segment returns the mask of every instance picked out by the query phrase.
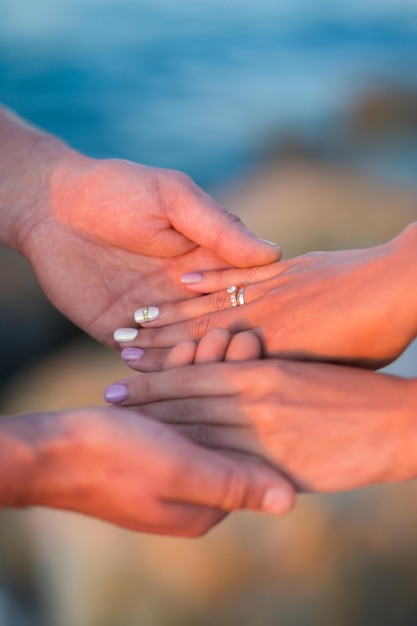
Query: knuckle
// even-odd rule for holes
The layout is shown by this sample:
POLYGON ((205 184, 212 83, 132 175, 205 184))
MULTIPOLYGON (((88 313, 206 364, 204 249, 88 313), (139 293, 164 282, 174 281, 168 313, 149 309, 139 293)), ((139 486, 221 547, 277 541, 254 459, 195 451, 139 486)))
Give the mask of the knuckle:
POLYGON ((226 214, 228 219, 231 224, 234 224, 243 225, 243 223, 240 217, 237 215, 233 213, 226 211, 226 214))
POLYGON ((179 170, 166 170, 167 173, 175 184, 184 186, 185 187, 194 186, 194 182, 192 180, 187 174, 179 170))
POLYGON ((222 507, 226 510, 235 510, 245 508, 247 508, 249 503, 249 492, 247 482, 244 476, 233 471, 229 471, 226 475, 225 480, 225 486, 222 501, 222 507))
POLYGON ((181 401, 179 412, 181 417, 186 421, 190 421, 196 418, 196 408, 194 400, 190 398, 186 398, 181 401))
POLYGON ((149 344, 155 346, 159 346, 161 340, 161 336, 163 331, 163 327, 157 327, 147 331, 149 333, 148 338, 149 344))
POLYGON ((203 315, 188 321, 187 325, 188 327, 188 333, 191 338, 196 339, 200 338, 206 334, 210 326, 210 318, 208 314, 203 315))
POLYGON ((213 435, 212 430, 209 426, 202 424, 194 424, 191 429, 191 436, 194 441, 207 447, 213 444, 213 435))
POLYGON ((244 274, 245 280, 249 283, 258 282, 259 268, 255 266, 253 267, 247 268, 244 270, 244 274))
POLYGON ((256 415, 256 422, 261 428, 264 427, 268 428, 272 426, 272 427, 276 427, 277 423, 277 406, 272 402, 265 402, 263 403, 255 403, 253 414, 254 412, 256 415))
POLYGON ((143 404, 152 399, 153 395, 152 376, 151 374, 143 374, 138 380, 140 383, 140 389, 139 396, 143 404))
POLYGON ((230 303, 230 299, 228 294, 226 290, 215 292, 210 295, 212 308, 216 311, 221 311, 227 308, 230 303))
POLYGON ((195 384, 196 377, 195 366, 191 365, 186 367, 182 367, 175 370, 175 385, 181 395, 186 396, 192 397, 195 384))
POLYGON ((139 331, 139 339, 145 343, 143 347, 154 348, 166 348, 170 346, 169 335, 167 334, 166 327, 162 326, 149 329, 139 331))
POLYGON ((145 328, 147 329, 140 328, 137 341, 137 345, 142 348, 149 348, 156 347, 158 342, 158 337, 159 339, 161 329, 158 327, 153 329, 145 328))
POLYGON ((153 369, 157 371, 162 371, 165 367, 166 362, 169 354, 169 350, 165 349, 157 349, 153 351, 152 359, 153 369))

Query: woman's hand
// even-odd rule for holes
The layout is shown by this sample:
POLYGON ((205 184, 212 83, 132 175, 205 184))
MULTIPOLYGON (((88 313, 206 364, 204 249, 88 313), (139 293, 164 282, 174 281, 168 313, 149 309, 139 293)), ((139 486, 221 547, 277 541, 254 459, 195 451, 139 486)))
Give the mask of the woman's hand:
POLYGON ((376 369, 396 359, 417 334, 417 222, 389 243, 370 249, 335 252, 317 252, 260 268, 206 272, 184 277, 194 293, 214 292, 197 299, 166 304, 156 308, 148 308, 154 319, 148 322, 144 321, 143 309, 136 311, 135 318, 142 326, 136 339, 127 345, 145 350, 141 359, 135 362, 135 370, 148 371, 163 368, 170 347, 183 340, 200 338, 212 327, 224 327, 235 333, 244 329, 253 329, 262 341, 264 356, 349 363, 376 369), (245 285, 243 306, 232 307, 226 288, 232 285, 245 285))
POLYGON ((208 450, 190 441, 169 426, 156 422, 137 412, 119 409, 91 408, 59 413, 23 415, 0 421, 0 438, 2 479, 0 487, 0 506, 43 506, 73 511, 98 518, 133 530, 174 535, 195 536, 202 534, 218 522, 230 511, 246 508, 279 514, 287 512, 293 504, 294 494, 292 487, 276 471, 257 463, 208 450))
POLYGON ((134 377, 120 382, 120 406, 137 406, 158 420, 176 425, 181 433, 202 445, 246 454, 251 458, 261 458, 287 475, 303 491, 341 491, 375 483, 405 480, 417 476, 417 432, 415 428, 415 409, 417 398, 417 382, 359 369, 336 365, 272 360, 239 363, 198 364, 134 377))

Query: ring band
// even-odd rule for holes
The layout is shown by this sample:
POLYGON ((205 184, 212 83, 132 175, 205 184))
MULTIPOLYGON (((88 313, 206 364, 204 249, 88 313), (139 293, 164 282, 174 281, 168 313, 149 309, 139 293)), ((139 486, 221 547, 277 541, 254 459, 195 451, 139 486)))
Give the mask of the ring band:
POLYGON ((232 306, 233 307, 239 306, 243 306, 245 303, 244 295, 245 287, 240 287, 233 285, 226 289, 229 295, 232 306))
POLYGON ((145 306, 143 309, 143 316, 144 322, 148 322, 150 321, 149 319, 148 306, 145 306))
POLYGON ((238 291, 237 300, 239 306, 243 306, 245 303, 244 295, 245 287, 241 287, 238 291))

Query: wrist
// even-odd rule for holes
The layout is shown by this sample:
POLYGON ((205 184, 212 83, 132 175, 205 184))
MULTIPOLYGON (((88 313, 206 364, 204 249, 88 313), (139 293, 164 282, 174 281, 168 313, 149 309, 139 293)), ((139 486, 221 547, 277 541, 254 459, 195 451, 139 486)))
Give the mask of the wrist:
POLYGON ((399 235, 389 242, 392 260, 395 268, 397 287, 400 287, 401 295, 391 294, 396 301, 398 317, 403 320, 404 328, 408 330, 409 342, 413 341, 417 336, 417 226, 417 222, 413 222, 402 231, 399 235))
POLYGON ((79 488, 79 484, 74 484, 74 477, 66 471, 73 466, 75 458, 79 455, 84 432, 80 425, 85 426, 82 412, 67 412, 58 413, 39 413, 20 415, 0 421, 0 469, 2 477, 0 484, 0 507, 8 507, 23 508, 31 506, 45 506, 55 508, 64 508, 68 498, 68 492, 79 488))
POLYGON ((77 154, 62 141, 28 124, 10 112, 0 107, 0 243, 23 254, 26 237, 30 236, 31 228, 48 213, 50 203, 50 184, 54 171, 64 162, 74 159, 77 154))
POLYGON ((417 413, 416 409, 417 405, 417 378, 413 379, 404 379, 400 381, 404 386, 403 399, 404 397, 404 406, 401 412, 402 416, 398 421, 402 428, 401 444, 399 447, 397 459, 397 465, 399 472, 399 480, 408 480, 417 478, 417 413))

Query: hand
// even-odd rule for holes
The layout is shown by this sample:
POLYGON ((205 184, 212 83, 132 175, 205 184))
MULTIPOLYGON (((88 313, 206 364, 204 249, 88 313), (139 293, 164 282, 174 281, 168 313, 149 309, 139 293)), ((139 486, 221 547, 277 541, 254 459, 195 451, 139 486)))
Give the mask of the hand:
POLYGON ((76 165, 70 165, 69 170, 55 175, 51 182, 50 205, 30 228, 30 237, 23 248, 45 292, 54 305, 79 326, 101 341, 114 346, 113 333, 116 327, 126 325, 131 310, 150 301, 159 303, 190 296, 180 282, 179 275, 196 267, 203 268, 225 267, 229 263, 242 264, 256 260, 267 262, 279 256, 276 248, 259 242, 246 231, 243 226, 194 185, 188 178, 177 172, 159 170, 121 161, 96 162, 84 158, 76 165))
POLYGON ((276 472, 258 463, 238 460, 194 444, 170 427, 156 422, 131 410, 93 408, 54 414, 22 415, 2 422, 0 437, 2 456, 3 481, 0 490, 0 505, 5 506, 44 506, 73 511, 99 518, 129 529, 155 533, 190 536, 200 535, 222 519, 228 511, 245 508, 281 513, 288 511, 293 503, 293 489, 276 472), (7 464, 14 443, 19 465, 7 464), (8 478, 20 482, 14 490, 8 483, 8 478))
POLYGON ((414 429, 417 382, 359 369, 327 364, 271 360, 240 363, 201 364, 137 376, 120 382, 125 391, 121 406, 139 405, 149 415, 159 420, 177 425, 179 431, 200 444, 211 448, 224 449, 262 458, 287 475, 303 491, 339 491, 381 482, 405 480, 417 476, 416 452, 417 441, 414 429))
MULTIPOLYGON (((163 365, 163 369, 168 369, 201 363, 212 363, 224 361, 245 361, 259 359, 262 352, 262 348, 258 338, 253 332, 242 332, 232 336, 226 329, 211 329, 199 342, 190 340, 181 342, 172 348, 168 353, 163 365)), ((120 355, 127 361, 132 369, 136 369, 138 358, 137 348, 125 348, 120 355)))
MULTIPOLYGON (((201 363, 212 363, 226 361, 245 361, 259 359, 262 355, 262 347, 258 337, 251 331, 243 331, 232 336, 226 329, 210 329, 199 341, 186 340, 179 343, 170 350, 152 350, 148 352, 154 357, 159 354, 164 356, 163 361, 159 363, 160 369, 168 369, 201 363)), ((121 350, 121 356, 132 369, 139 371, 144 370, 142 360, 143 354, 140 348, 128 347, 121 350)), ((111 385, 105 393, 105 399, 112 403, 111 385)), ((145 362, 149 368, 149 358, 145 358, 145 362)), ((155 361, 153 365, 155 370, 155 361)))
POLYGON ((371 249, 314 253, 259 268, 205 272, 191 278, 195 281, 190 287, 195 292, 205 293, 215 291, 198 299, 161 305, 155 321, 143 322, 140 310, 136 312, 136 318, 143 326, 138 336, 129 346, 144 349, 143 357, 134 364, 139 371, 149 371, 162 368, 169 353, 168 348, 185 339, 198 339, 212 327, 223 327, 235 332, 253 328, 262 341, 264 356, 296 359, 341 362, 373 368, 379 368, 397 358, 417 334, 417 222, 391 242, 371 249), (232 285, 246 284, 244 305, 232 308, 226 288, 232 285))
POLYGON ((115 347, 113 331, 129 321, 130 311, 149 302, 160 303, 192 296, 180 282, 180 274, 196 269, 208 269, 269 263, 280 258, 279 248, 259 240, 249 233, 237 218, 228 213, 184 175, 178 172, 147 167, 120 160, 94 160, 78 154, 56 139, 31 127, 0 107, 0 141, 2 148, 0 155, 0 241, 24 254, 31 264, 46 294, 53 304, 75 323, 97 339, 115 347))

